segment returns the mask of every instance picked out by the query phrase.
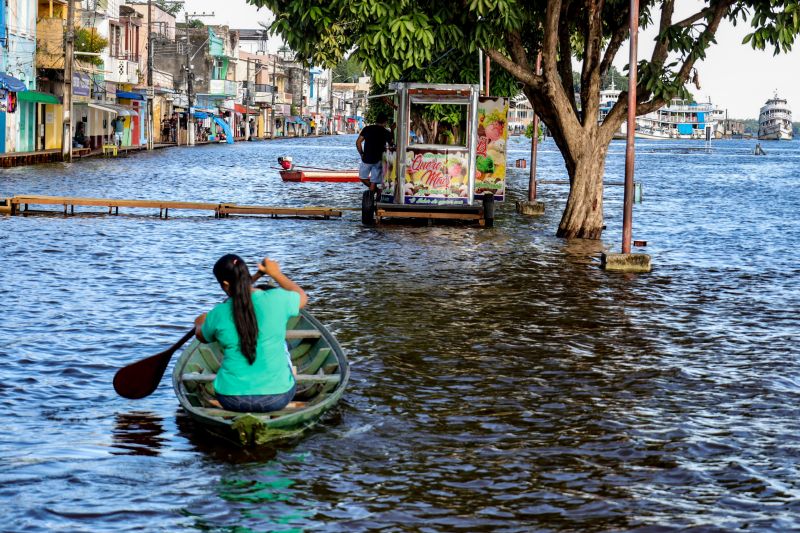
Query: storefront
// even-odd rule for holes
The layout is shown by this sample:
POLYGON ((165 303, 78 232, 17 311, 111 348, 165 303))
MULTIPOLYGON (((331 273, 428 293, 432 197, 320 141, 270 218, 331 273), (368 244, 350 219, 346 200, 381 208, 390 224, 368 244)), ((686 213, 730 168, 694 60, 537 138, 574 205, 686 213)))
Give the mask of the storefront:
POLYGON ((17 94, 17 99, 26 114, 21 123, 22 129, 26 137, 24 146, 29 149, 23 151, 36 151, 61 148, 63 113, 63 106, 56 96, 48 93, 28 90, 17 94))

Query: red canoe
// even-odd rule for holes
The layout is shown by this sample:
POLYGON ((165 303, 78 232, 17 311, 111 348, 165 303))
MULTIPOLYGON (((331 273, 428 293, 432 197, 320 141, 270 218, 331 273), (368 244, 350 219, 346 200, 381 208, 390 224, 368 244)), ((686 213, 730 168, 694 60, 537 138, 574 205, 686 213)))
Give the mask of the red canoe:
POLYGON ((280 174, 283 181, 290 182, 359 182, 358 170, 312 170, 295 169, 291 170, 280 170, 280 174))

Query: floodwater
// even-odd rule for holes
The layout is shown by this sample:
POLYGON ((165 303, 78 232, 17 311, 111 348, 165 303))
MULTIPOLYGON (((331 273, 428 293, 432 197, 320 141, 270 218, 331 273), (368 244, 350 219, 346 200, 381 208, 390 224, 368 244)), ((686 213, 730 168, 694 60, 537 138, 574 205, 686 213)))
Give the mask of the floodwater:
MULTIPOLYGON (((635 206, 633 235, 653 258, 652 274, 605 273, 597 265, 600 250, 619 251, 622 189, 610 184, 605 197, 607 228, 602 242, 564 241, 554 237, 567 192, 564 185, 542 185, 539 192, 548 209, 542 218, 521 218, 512 203, 526 196, 527 171, 511 168, 509 201, 499 207, 494 229, 399 226, 363 228, 358 211, 329 221, 243 217, 218 220, 203 212, 176 213, 162 221, 154 211, 120 209, 120 215, 0 217, 0 366, 0 531, 417 531, 784 530, 800 528, 800 269, 796 256, 800 240, 800 142, 763 143, 767 157, 751 156, 755 141, 687 142, 638 142, 637 179, 644 184, 644 202, 635 206), (303 438, 271 448, 243 452, 208 439, 180 411, 167 377, 153 396, 135 402, 116 397, 110 382, 117 368, 170 347, 198 315, 223 298, 210 270, 218 255, 236 251, 252 264, 267 254, 310 292, 310 310, 330 328, 350 357, 353 378, 336 412, 303 438)), ((355 163, 354 136, 160 150, 117 160, 98 159, 1 171, 0 196, 36 194, 346 207, 359 205, 360 184, 282 184, 275 169, 277 155, 291 154, 298 165, 352 167, 355 163)), ((551 140, 541 145, 540 178, 564 179, 564 166, 551 140)), ((615 142, 610 150, 606 180, 622 180, 625 144, 615 142)), ((509 164, 529 153, 525 138, 511 138, 509 164)))

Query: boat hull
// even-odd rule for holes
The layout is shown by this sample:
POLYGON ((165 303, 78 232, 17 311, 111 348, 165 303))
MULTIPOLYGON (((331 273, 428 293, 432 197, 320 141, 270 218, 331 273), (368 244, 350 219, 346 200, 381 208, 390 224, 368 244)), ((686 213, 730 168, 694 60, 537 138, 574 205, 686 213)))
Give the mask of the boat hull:
POLYGON ((193 421, 206 433, 244 447, 263 445, 279 440, 297 436, 318 422, 323 415, 337 404, 343 393, 349 379, 349 366, 345 355, 335 338, 309 312, 301 311, 301 315, 290 320, 287 330, 287 345, 294 365, 298 370, 296 400, 304 402, 306 406, 299 408, 291 408, 271 413, 242 413, 223 410, 210 403, 214 399, 213 380, 222 358, 222 352, 217 344, 203 344, 195 339, 182 353, 173 370, 173 387, 180 405, 193 421))
POLYGON ((335 183, 348 182, 360 182, 358 170, 329 171, 315 170, 280 170, 281 179, 285 182, 331 182, 335 183))
POLYGON ((790 129, 781 129, 776 131, 766 132, 762 132, 757 136, 758 140, 793 140, 793 131, 790 129))

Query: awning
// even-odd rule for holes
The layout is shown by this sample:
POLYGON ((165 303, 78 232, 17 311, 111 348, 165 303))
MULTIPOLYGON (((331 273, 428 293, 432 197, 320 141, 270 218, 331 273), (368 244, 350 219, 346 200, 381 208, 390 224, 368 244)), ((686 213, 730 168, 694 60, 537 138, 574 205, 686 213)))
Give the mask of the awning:
POLYGON ((78 106, 79 105, 86 105, 91 108, 99 110, 103 112, 110 113, 116 116, 117 111, 108 104, 93 102, 74 102, 74 105, 78 106))
POLYGON ((234 104, 234 110, 239 113, 243 114, 247 113, 247 111, 245 107, 243 105, 239 104, 234 104))
POLYGON ((48 104, 54 104, 59 105, 61 102, 53 94, 38 91, 26 90, 26 91, 18 93, 17 97, 18 101, 37 102, 48 104))
POLYGON ((119 116, 137 116, 138 114, 137 112, 127 107, 121 105, 115 104, 104 104, 116 110, 119 116))
POLYGON ((144 95, 137 93, 126 91, 119 91, 119 89, 116 93, 117 98, 129 99, 138 100, 143 100, 145 99, 144 95))
POLYGON ((20 80, 3 72, 0 72, 0 88, 5 89, 12 92, 22 92, 27 91, 26 85, 20 80))

